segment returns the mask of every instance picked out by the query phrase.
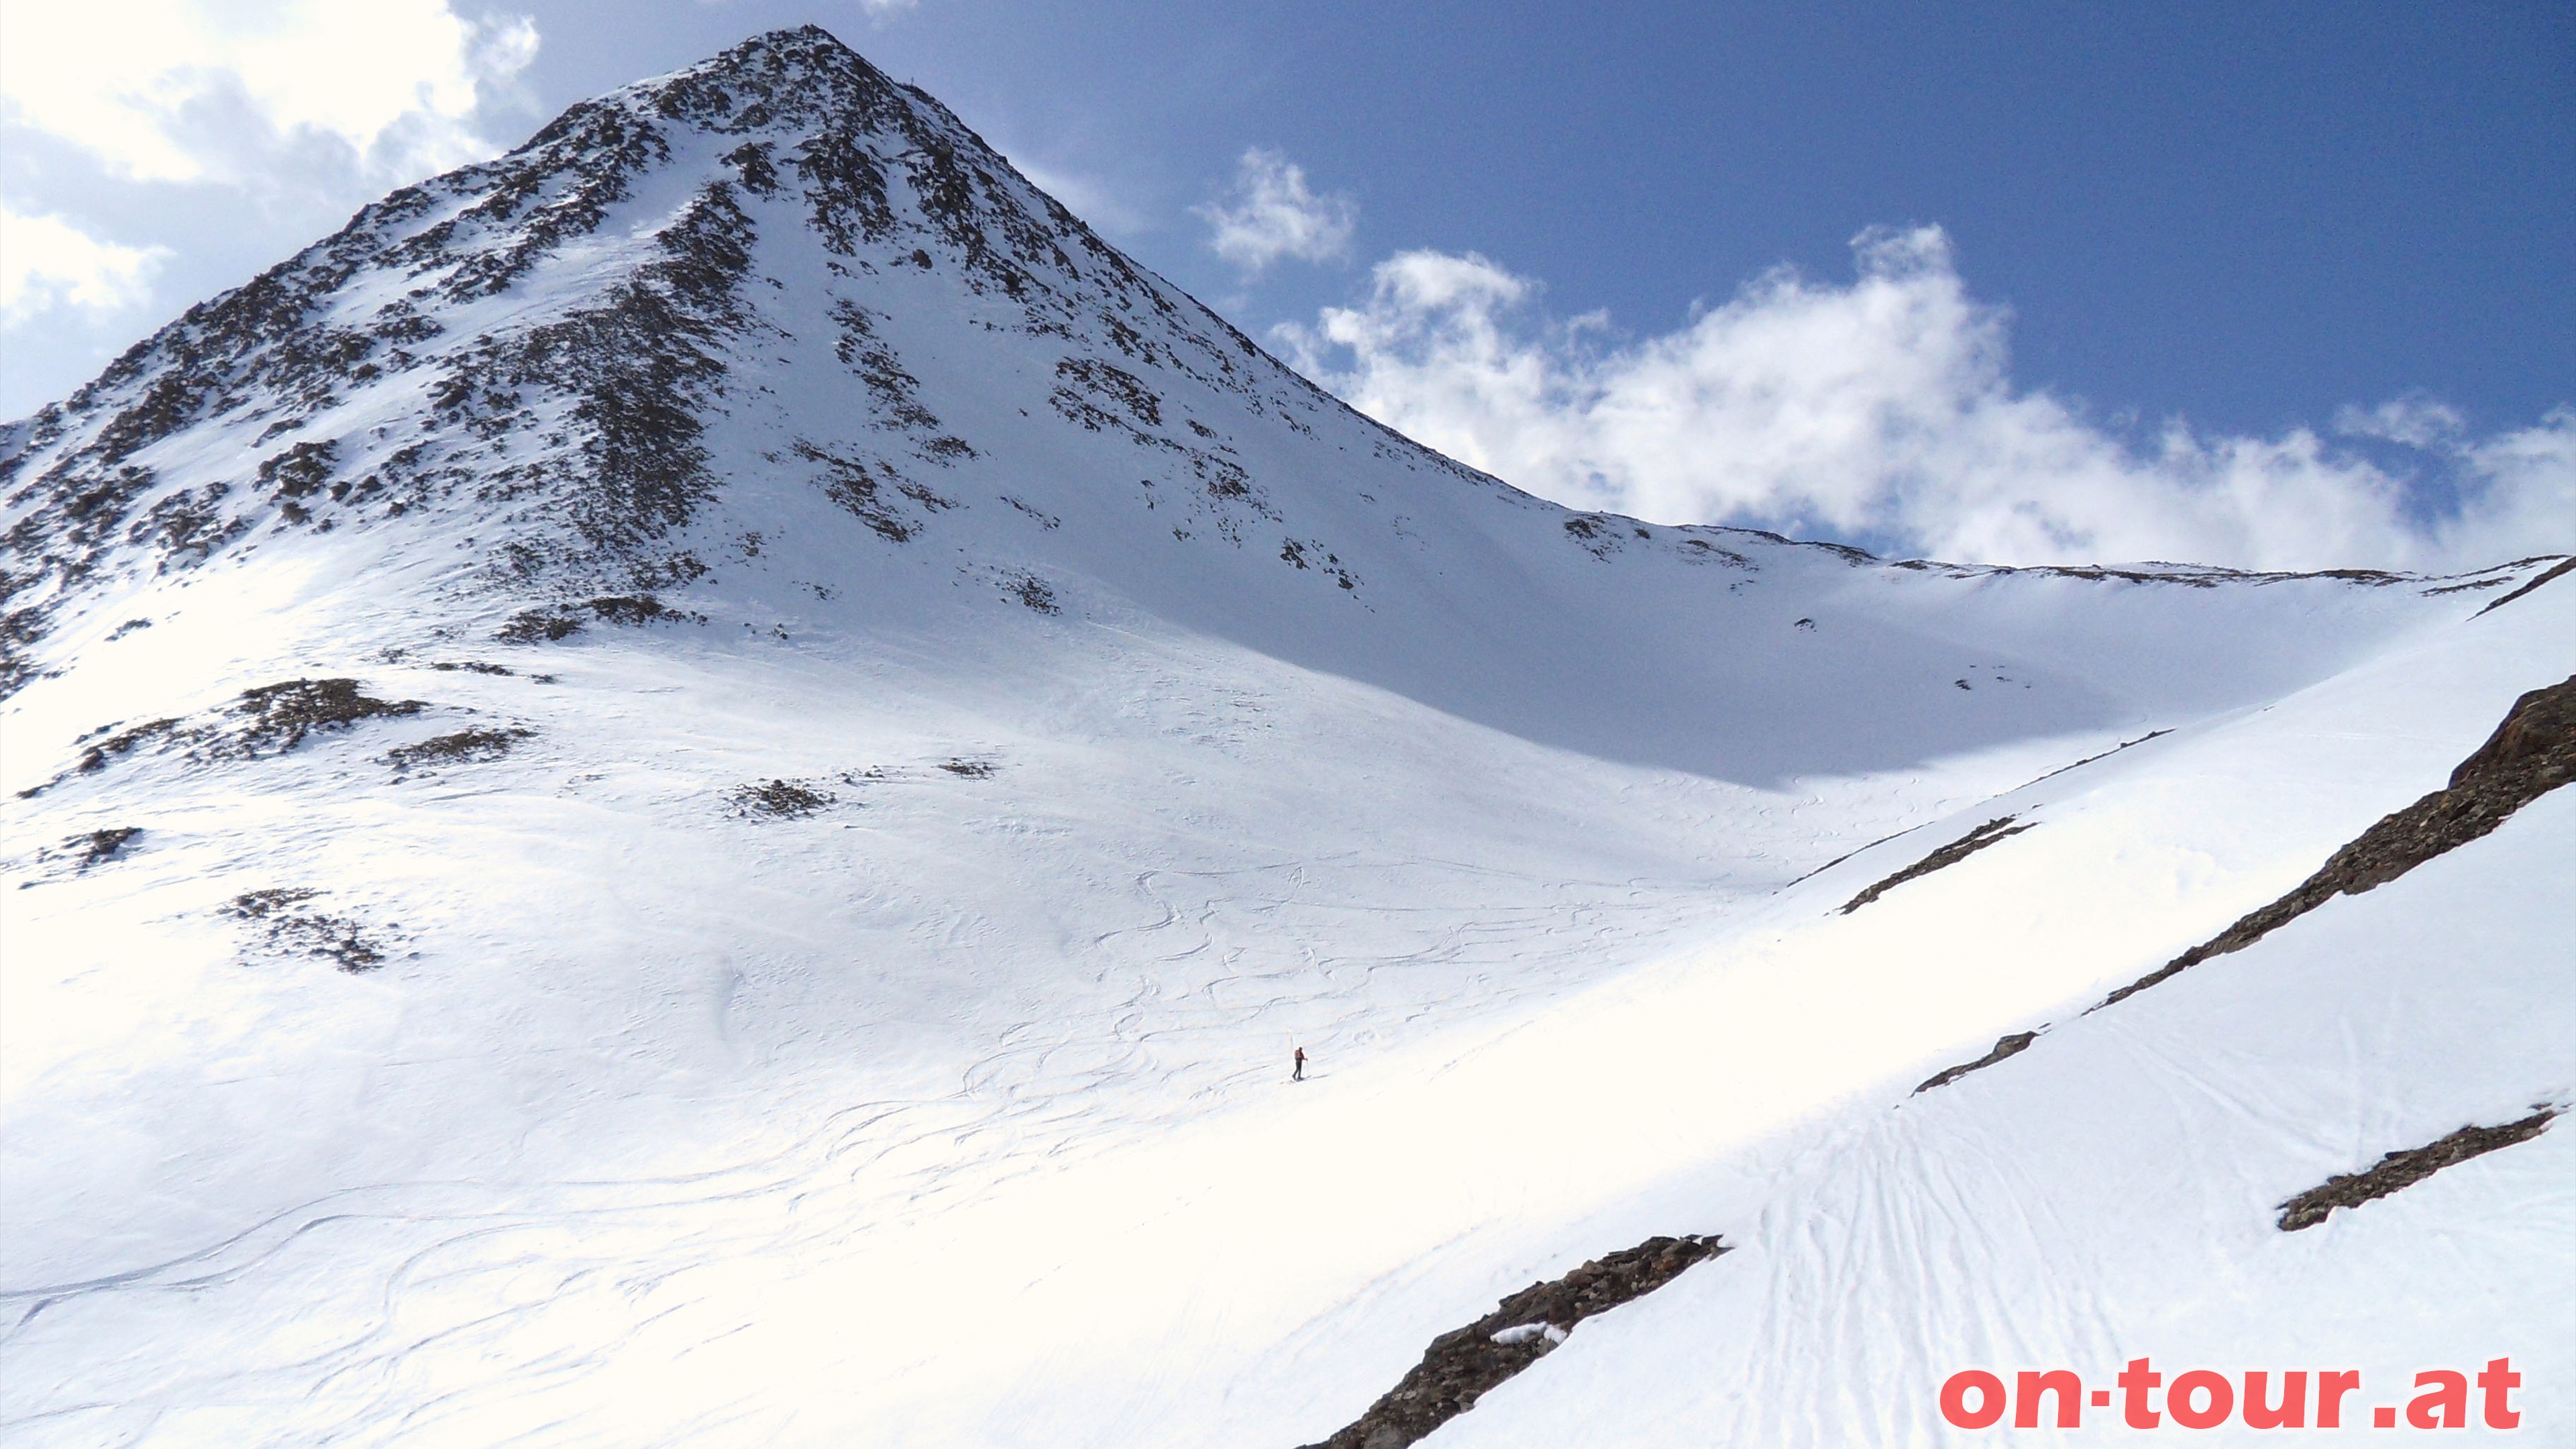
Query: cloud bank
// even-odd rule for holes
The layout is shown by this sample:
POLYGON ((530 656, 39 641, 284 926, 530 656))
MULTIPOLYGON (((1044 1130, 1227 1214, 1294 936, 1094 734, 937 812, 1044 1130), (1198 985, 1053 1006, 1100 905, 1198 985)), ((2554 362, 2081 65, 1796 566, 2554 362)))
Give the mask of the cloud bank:
POLYGON ((218 5, 202 0, 91 0, 79 5, 13 1, 7 8, 8 46, 0 54, 0 92, 9 122, 49 134, 93 155, 114 175, 139 180, 242 180, 241 123, 254 122, 276 139, 303 132, 339 140, 382 174, 426 175, 491 153, 469 122, 484 89, 514 75, 533 59, 538 42, 533 23, 524 18, 467 22, 440 0, 301 0, 263 5, 218 5))
POLYGON ((1211 247, 1249 275, 1259 273, 1284 257, 1317 263, 1346 257, 1356 224, 1357 204, 1345 194, 1318 196, 1311 192, 1303 169, 1276 152, 1252 147, 1240 157, 1233 191, 1227 201, 1195 209, 1212 227, 1211 247))
POLYGON ((524 16, 466 20, 441 0, 0 0, 0 141, 34 162, 10 167, 0 324, 15 330, 48 316, 93 322, 150 303, 157 274, 185 269, 206 221, 223 217, 227 235, 277 222, 290 233, 385 190, 498 151, 476 127, 476 115, 534 59, 539 35, 524 16), (94 221, 103 217, 145 218, 167 235, 133 234, 94 221))
POLYGON ((2174 560, 2273 570, 2365 566, 2442 570, 2576 548, 2576 408, 2561 407, 2530 428, 2471 438, 2455 410, 2421 398, 2343 410, 2330 437, 2302 427, 2273 438, 2202 435, 2177 418, 2142 440, 2122 437, 2050 393, 2016 391, 2009 380, 2008 315, 1968 294, 1940 228, 1870 231, 1855 239, 1856 279, 1836 287, 1778 268, 1671 334, 1621 340, 1599 314, 1556 322, 1537 313, 1538 284, 1475 254, 1406 251, 1376 266, 1367 300, 1276 331, 1297 365, 1365 412, 1447 453, 1555 501, 1669 523, 1734 523, 1963 561, 2029 564, 2174 560))
POLYGON ((14 324, 59 305, 106 310, 130 306, 148 295, 150 280, 170 254, 165 248, 133 248, 100 241, 72 223, 53 215, 25 215, 0 203, 0 325, 14 324))

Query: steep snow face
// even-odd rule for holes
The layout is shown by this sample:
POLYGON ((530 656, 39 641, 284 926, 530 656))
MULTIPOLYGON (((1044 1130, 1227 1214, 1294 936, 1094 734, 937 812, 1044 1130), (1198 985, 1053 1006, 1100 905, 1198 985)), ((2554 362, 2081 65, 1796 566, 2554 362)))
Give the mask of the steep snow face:
POLYGON ((1709 1163, 2163 959, 2304 874, 2567 650, 2551 588, 2472 621, 2541 563, 2450 581, 1903 565, 1739 531, 1653 528, 1536 502, 1356 417, 1090 234, 939 107, 810 29, 576 107, 516 153, 394 195, 291 263, 193 312, 6 438, 5 958, 0 958, 0 1424, 25 1442, 1242 1442, 1326 1433, 1501 1288, 1653 1233, 1745 1229, 1670 1218, 1709 1163), (1808 919, 2004 813, 2037 824, 1822 929, 1808 919), (2042 859, 2018 897, 1952 894, 2042 859), (2029 899, 2049 904, 1991 943, 1961 944, 2029 899), (1318 1070, 1287 1099, 1287 1052, 1304 1044, 1318 1070))

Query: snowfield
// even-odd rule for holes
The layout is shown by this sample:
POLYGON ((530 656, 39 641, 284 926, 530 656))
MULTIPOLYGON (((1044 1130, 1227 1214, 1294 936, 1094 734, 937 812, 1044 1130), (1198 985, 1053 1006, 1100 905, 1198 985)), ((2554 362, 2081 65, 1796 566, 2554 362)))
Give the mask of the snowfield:
POLYGON ((0 1431, 11 1444, 1301 1445, 1331 1435, 1500 1296, 1656 1234, 1722 1234, 1733 1250, 1598 1318, 1424 1441, 1433 1445, 2073 1442, 2117 1429, 1953 1431, 1937 1405, 1953 1371, 2041 1369, 2361 1369, 2360 1406, 2399 1402, 2415 1370, 2513 1358, 2535 1443, 2576 1434, 2576 1152, 2565 1125, 2293 1234, 2273 1226, 2285 1198, 2456 1129, 2576 1103, 2569 794, 2547 793, 2493 833, 2092 1015, 2085 1008, 2286 891, 2378 818, 2439 787, 2517 700, 2576 664, 2576 586, 2538 558, 2457 579, 1962 568, 1556 509, 1420 449, 1341 407, 1083 229, 936 105, 808 29, 579 107, 516 154, 397 195, 255 285, 199 309, 1 447, 12 688, 0 716, 0 1431), (1845 911, 1859 893, 2007 816, 2016 830, 1845 911), (1919 1096, 1925 1077, 2045 1025, 2026 1052, 1919 1096))

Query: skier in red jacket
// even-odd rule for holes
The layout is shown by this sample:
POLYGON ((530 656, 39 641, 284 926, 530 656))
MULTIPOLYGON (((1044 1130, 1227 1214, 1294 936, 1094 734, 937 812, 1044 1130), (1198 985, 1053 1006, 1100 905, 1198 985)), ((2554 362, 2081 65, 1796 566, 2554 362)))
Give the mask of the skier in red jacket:
POLYGON ((1305 1069, 1307 1057, 1302 1047, 1298 1047, 1294 1049, 1292 1081, 1302 1081, 1305 1069))

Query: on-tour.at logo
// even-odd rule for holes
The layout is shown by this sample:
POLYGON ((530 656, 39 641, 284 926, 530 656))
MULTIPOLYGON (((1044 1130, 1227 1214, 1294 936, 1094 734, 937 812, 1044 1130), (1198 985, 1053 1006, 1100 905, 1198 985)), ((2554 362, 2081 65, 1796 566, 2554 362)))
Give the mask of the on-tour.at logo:
MULTIPOLYGON (((2251 1429, 2311 1428, 2311 1384, 2313 1379, 2313 1428, 2346 1428, 2347 1398, 2362 1390, 2359 1370, 2245 1370, 2240 1394, 2236 1380, 2214 1369, 2194 1369, 2175 1375, 2169 1387, 2147 1357, 2138 1357, 2115 1377, 2120 1423, 2130 1429, 2156 1429, 2168 1423, 2187 1429, 2214 1429, 2236 1418, 2251 1429)), ((2009 1409, 2013 1428, 2047 1427, 2083 1428, 2085 1410, 2113 1408, 2114 1389, 2087 1386, 2072 1369, 2020 1370, 2009 1393, 1998 1373, 1972 1368, 1953 1373, 1942 1385, 1939 1410, 1947 1424, 1966 1430, 1998 1426, 2009 1409)), ((2457 1369, 2435 1368, 2417 1372, 2401 1418, 2405 1428, 2452 1429, 2470 1427, 2472 1375, 2457 1369)), ((2497 1357, 2474 1376, 2480 1427, 2503 1430, 2518 1429, 2522 1417, 2510 1398, 2523 1381, 2508 1357, 2497 1357)), ((2380 1430, 2400 1427, 2401 1409, 2395 1404, 2369 1406, 2367 1424, 2380 1430)))

